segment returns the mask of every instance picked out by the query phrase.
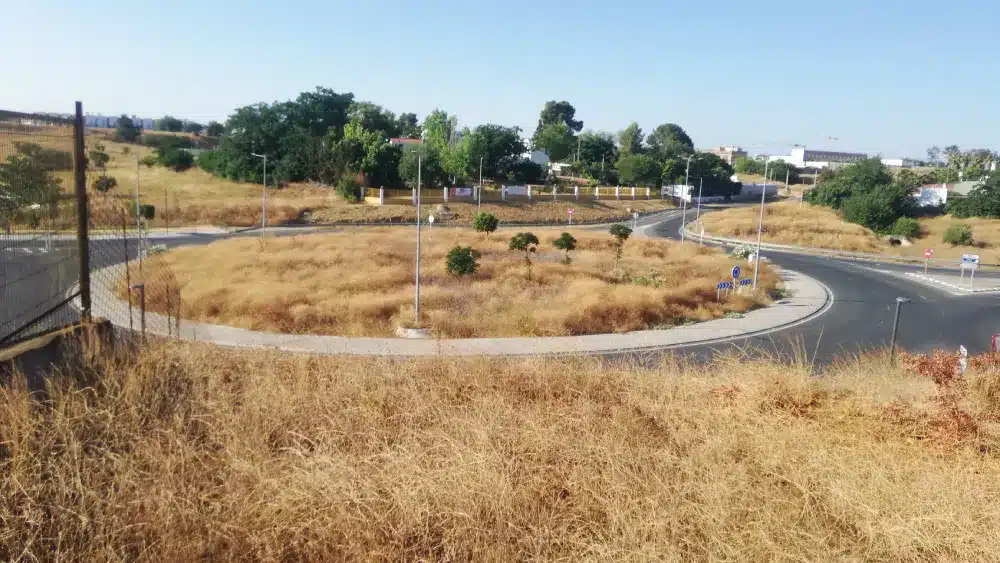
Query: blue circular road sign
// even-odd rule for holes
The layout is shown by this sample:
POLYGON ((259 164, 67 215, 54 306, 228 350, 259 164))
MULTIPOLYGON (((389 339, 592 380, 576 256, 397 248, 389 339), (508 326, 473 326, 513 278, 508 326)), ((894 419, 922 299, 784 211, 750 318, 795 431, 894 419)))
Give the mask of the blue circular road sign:
POLYGON ((734 266, 732 270, 732 277, 735 279, 739 278, 741 271, 739 266, 734 266))

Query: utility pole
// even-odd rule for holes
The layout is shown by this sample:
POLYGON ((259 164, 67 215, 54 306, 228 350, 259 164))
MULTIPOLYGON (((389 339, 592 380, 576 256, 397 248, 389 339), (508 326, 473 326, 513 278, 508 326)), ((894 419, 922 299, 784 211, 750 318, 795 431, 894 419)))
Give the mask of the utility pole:
POLYGON ((264 238, 266 231, 266 203, 267 199, 266 188, 266 180, 267 156, 262 154, 250 153, 254 156, 263 159, 263 178, 262 201, 262 210, 261 237, 264 238))
MULTIPOLYGON (((478 207, 476 211, 481 211, 482 196, 483 188, 483 165, 484 157, 481 156, 480 160, 479 175, 478 207)), ((419 157, 418 159, 418 176, 419 174, 419 157)))
POLYGON ((690 155, 687 159, 684 188, 682 192, 682 214, 681 237, 681 243, 683 244, 685 240, 686 210, 686 201, 684 192, 688 192, 688 187, 690 166, 690 162, 694 155, 690 155))
POLYGON ((762 224, 764 212, 765 197, 766 191, 768 171, 769 161, 765 161, 765 166, 764 183, 762 186, 762 190, 760 214, 758 229, 758 237, 754 263, 753 288, 755 291, 757 287, 758 272, 760 259, 760 254, 762 230, 762 224))
POLYGON ((578 144, 575 162, 579 162, 580 158, 581 138, 578 134, 578 144))
POLYGON ((416 249, 415 288, 415 313, 414 324, 416 328, 420 328, 420 273, 421 251, 421 183, 422 155, 418 152, 418 170, 417 187, 416 210, 416 232, 417 236, 416 249))

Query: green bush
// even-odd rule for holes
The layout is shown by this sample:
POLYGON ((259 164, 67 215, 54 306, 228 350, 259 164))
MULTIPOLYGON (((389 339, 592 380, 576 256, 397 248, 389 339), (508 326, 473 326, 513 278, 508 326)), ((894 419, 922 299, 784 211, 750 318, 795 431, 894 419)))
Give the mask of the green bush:
POLYGON ((102 176, 95 179, 92 185, 94 190, 99 193, 106 193, 117 186, 117 181, 114 177, 102 176))
POLYGON ((478 267, 478 260, 481 254, 470 247, 456 246, 449 251, 446 257, 446 269, 452 276, 459 277, 474 274, 478 267))
MULTIPOLYGON (((139 215, 146 220, 151 220, 155 218, 155 206, 148 204, 140 204, 139 209, 139 215)), ((128 210, 130 216, 134 217, 136 216, 135 201, 129 201, 128 210)))
POLYGON ((489 238, 489 234, 497 230, 499 222, 498 218, 495 214, 487 212, 480 212, 473 218, 473 229, 478 232, 484 232, 489 238))
POLYGON ((141 158, 140 163, 144 165, 149 168, 150 168, 158 164, 158 160, 156 156, 152 155, 148 155, 141 158))
POLYGON ((869 191, 855 193, 844 202, 843 207, 844 217, 847 221, 861 225, 879 233, 888 233, 898 219, 911 213, 912 209, 912 198, 908 190, 898 185, 881 185, 869 191))
POLYGON ((165 151, 171 149, 188 149, 196 147, 195 141, 187 137, 171 135, 143 135, 140 139, 140 144, 165 151))
POLYGON ((624 242, 627 240, 632 233, 632 229, 623 224, 615 224, 610 227, 609 232, 616 240, 614 244, 615 252, 615 269, 617 272, 620 261, 622 255, 624 242))
POLYGON ((915 219, 907 217, 901 217, 896 220, 891 229, 891 234, 912 239, 920 236, 920 227, 918 221, 915 219))
POLYGON ((349 175, 344 175, 338 182, 336 186, 336 191, 346 200, 353 203, 357 203, 361 201, 360 190, 360 185, 355 178, 349 175))
POLYGON ((172 149, 162 150, 158 149, 159 155, 157 159, 158 163, 176 172, 182 172, 190 168, 194 165, 194 157, 191 153, 184 149, 172 149))
POLYGON ((943 241, 954 246, 968 246, 974 243, 972 228, 967 224, 954 224, 947 229, 943 237, 943 241))
POLYGON ((209 173, 217 175, 221 175, 223 171, 222 168, 222 163, 221 154, 215 150, 208 150, 199 154, 196 158, 197 165, 203 170, 209 173))

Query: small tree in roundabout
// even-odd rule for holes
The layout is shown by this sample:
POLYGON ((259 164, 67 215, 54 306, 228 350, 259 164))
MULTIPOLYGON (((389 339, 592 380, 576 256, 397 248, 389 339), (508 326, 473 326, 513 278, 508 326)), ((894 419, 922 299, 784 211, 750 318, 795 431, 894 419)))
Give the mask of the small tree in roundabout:
POLYGON ((524 258, 527 270, 527 279, 531 280, 532 263, 530 258, 530 254, 536 252, 539 239, 532 233, 529 232, 525 233, 518 233, 511 238, 508 249, 525 252, 524 258))
POLYGON ((495 214, 487 212, 480 212, 473 218, 473 229, 478 232, 482 232, 486 233, 486 237, 489 238, 490 233, 497 231, 499 221, 497 216, 495 214))
POLYGON ((460 277, 474 274, 479 266, 478 261, 481 253, 470 247, 456 246, 449 251, 446 257, 446 268, 449 273, 456 277, 460 277))
POLYGON ((618 270, 619 265, 622 255, 624 242, 627 240, 632 233, 632 229, 623 224, 616 224, 611 226, 609 233, 617 239, 614 244, 615 250, 615 270, 618 270))
POLYGON ((567 265, 572 263, 569 253, 576 249, 576 240, 569 232, 562 232, 559 238, 553 240, 553 244, 557 249, 565 251, 566 255, 562 262, 567 265))

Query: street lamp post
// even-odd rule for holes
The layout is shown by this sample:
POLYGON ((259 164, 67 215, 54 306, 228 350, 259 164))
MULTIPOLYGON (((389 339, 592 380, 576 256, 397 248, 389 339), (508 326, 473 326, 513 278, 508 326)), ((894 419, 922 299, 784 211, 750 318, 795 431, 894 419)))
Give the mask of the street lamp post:
POLYGON ((420 328, 420 273, 421 251, 421 184, 422 156, 418 151, 418 169, 417 186, 416 209, 416 229, 417 233, 416 252, 415 283, 415 314, 414 323, 416 328, 420 328))
POLYGON ((762 224, 764 212, 765 199, 769 161, 765 161, 764 183, 762 186, 762 192, 760 214, 758 229, 758 237, 754 262, 753 289, 756 290, 757 284, 759 266, 762 231, 762 224))
POLYGON ((267 156, 262 154, 252 153, 250 155, 263 159, 263 177, 262 200, 262 231, 261 236, 264 237, 266 233, 266 203, 267 199, 266 194, 266 180, 267 156))
POLYGON ((681 237, 681 243, 683 244, 685 240, 686 212, 686 199, 684 199, 685 192, 688 191, 689 173, 690 169, 690 162, 694 155, 690 155, 687 159, 685 178, 684 191, 682 194, 682 214, 681 237))
POLYGON ((479 176, 478 199, 478 203, 477 212, 481 211, 482 196, 483 188, 483 179, 482 175, 483 167, 483 162, 484 158, 482 156, 480 159, 479 176))

